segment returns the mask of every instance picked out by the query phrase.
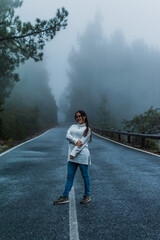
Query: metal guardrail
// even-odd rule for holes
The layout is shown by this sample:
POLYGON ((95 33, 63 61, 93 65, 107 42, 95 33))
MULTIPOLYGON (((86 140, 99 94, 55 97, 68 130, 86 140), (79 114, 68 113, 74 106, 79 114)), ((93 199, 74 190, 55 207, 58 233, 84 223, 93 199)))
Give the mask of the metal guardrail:
POLYGON ((91 127, 93 132, 94 132, 100 135, 116 141, 118 142, 122 142, 122 143, 136 147, 139 147, 145 149, 150 148, 149 138, 150 139, 154 140, 158 143, 160 139, 160 135, 148 134, 143 134, 135 133, 120 131, 103 129, 92 126, 91 127))

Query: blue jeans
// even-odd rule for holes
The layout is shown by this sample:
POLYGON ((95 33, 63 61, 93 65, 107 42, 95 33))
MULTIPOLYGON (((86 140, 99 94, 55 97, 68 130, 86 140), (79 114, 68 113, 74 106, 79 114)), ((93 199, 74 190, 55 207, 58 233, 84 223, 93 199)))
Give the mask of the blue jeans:
POLYGON ((67 179, 64 192, 63 193, 63 197, 67 197, 68 196, 73 184, 75 174, 79 165, 81 172, 81 173, 84 180, 85 190, 85 194, 89 195, 90 193, 90 178, 89 174, 88 165, 83 164, 75 163, 69 161, 68 164, 67 171, 68 169, 67 175, 67 179))

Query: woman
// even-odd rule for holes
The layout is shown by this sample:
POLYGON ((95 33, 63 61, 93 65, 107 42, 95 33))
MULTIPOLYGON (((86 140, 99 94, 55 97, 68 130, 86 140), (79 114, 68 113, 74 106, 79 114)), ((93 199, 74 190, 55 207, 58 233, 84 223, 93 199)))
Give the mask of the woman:
POLYGON ((54 202, 55 205, 60 204, 68 203, 70 201, 69 200, 68 196, 73 184, 75 174, 78 167, 80 168, 83 179, 84 179, 85 191, 83 198, 80 203, 84 204, 89 202, 90 200, 91 202, 90 193, 90 178, 89 174, 88 165, 91 164, 91 160, 90 153, 88 149, 88 143, 91 139, 91 130, 89 127, 89 125, 86 113, 83 111, 77 111, 75 114, 75 119, 77 123, 77 124, 72 125, 68 130, 66 135, 66 139, 69 141, 68 162, 68 168, 67 179, 65 187, 63 194, 58 200, 54 202))

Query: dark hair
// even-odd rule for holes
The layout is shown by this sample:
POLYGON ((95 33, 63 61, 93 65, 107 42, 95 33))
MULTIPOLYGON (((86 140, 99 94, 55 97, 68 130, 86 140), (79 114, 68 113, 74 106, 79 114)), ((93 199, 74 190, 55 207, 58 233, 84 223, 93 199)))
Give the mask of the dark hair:
MULTIPOLYGON (((89 129, 92 130, 90 129, 88 120, 87 115, 84 111, 80 110, 76 112, 75 115, 75 121, 76 119, 76 114, 79 113, 81 113, 79 114, 83 117, 85 117, 86 128, 83 134, 84 138, 86 136, 89 130, 89 129)), ((91 131, 90 142, 92 138, 92 133, 91 131)))

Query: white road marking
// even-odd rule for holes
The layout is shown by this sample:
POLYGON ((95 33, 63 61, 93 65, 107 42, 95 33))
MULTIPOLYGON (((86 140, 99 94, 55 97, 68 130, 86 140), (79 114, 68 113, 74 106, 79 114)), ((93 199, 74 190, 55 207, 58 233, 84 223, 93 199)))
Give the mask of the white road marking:
POLYGON ((95 133, 95 135, 104 139, 115 143, 123 146, 129 148, 139 151, 152 155, 159 157, 160 157, 160 155, 154 153, 148 152, 147 151, 132 147, 118 142, 110 139, 102 136, 98 134, 93 132, 94 135, 95 133))
POLYGON ((10 148, 12 149, 7 150, 0 154, 0 156, 1 156, 19 147, 27 143, 28 142, 29 142, 47 133, 49 130, 47 130, 47 131, 40 135, 35 137, 20 144, 15 146, 15 147, 10 148))
POLYGON ((69 219, 70 235, 70 240, 79 240, 78 224, 77 219, 76 207, 75 198, 75 194, 74 187, 72 187, 72 188, 69 195, 69 219))
MULTIPOLYGON (((74 187, 72 187, 72 188, 69 195, 69 218, 70 234, 70 240, 79 240, 78 224, 77 219, 76 207, 75 198, 75 194, 74 187)), ((46 131, 46 132, 38 136, 24 142, 0 154, 0 156, 1 156, 21 146, 47 133, 49 130, 46 131)))

